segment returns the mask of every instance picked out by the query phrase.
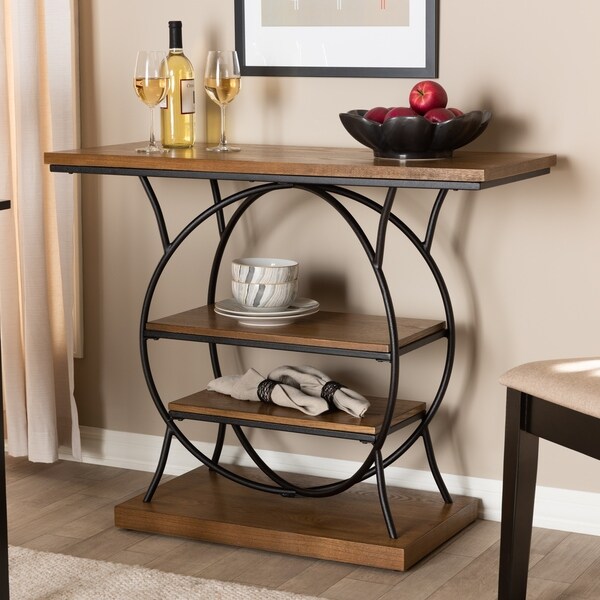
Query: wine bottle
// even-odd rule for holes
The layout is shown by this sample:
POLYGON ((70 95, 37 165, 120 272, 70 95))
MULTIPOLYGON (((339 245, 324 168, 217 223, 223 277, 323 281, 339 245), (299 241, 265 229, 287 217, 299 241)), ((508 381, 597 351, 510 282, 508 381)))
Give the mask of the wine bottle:
POLYGON ((166 96, 161 105, 162 145, 167 148, 185 148, 193 146, 195 138, 195 86, 193 65, 183 53, 182 32, 182 21, 169 21, 169 52, 167 58, 167 63, 169 82, 169 88, 166 96))

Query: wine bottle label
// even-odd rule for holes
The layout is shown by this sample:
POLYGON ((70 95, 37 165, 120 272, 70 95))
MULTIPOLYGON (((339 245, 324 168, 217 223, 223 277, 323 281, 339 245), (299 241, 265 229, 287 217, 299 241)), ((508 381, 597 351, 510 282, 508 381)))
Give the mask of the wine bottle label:
POLYGON ((182 79, 180 82, 181 112, 183 114, 190 114, 195 112, 195 79, 182 79))

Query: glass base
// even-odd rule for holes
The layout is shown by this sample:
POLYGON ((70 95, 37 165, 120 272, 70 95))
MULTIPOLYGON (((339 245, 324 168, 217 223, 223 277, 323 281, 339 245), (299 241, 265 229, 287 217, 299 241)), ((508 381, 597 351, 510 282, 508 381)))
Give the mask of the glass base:
POLYGON ((142 148, 137 148, 136 151, 138 153, 152 154, 157 153, 162 153, 168 151, 163 148, 155 144, 154 145, 150 144, 148 144, 148 145, 142 148))
POLYGON ((209 147, 205 149, 208 151, 219 152, 236 152, 240 151, 240 147, 232 146, 228 144, 224 145, 223 144, 219 144, 219 145, 213 147, 209 147))

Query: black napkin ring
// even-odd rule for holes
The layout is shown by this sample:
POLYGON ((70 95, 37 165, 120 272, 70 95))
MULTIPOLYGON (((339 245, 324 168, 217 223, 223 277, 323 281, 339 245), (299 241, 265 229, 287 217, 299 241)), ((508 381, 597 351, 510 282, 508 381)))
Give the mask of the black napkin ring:
POLYGON ((264 379, 257 387, 257 395, 260 401, 267 403, 271 402, 271 395, 273 388, 280 382, 270 379, 264 379))
POLYGON ((321 392, 321 396, 327 403, 330 409, 333 409, 335 406, 333 400, 334 395, 343 385, 335 381, 327 381, 323 386, 321 392))

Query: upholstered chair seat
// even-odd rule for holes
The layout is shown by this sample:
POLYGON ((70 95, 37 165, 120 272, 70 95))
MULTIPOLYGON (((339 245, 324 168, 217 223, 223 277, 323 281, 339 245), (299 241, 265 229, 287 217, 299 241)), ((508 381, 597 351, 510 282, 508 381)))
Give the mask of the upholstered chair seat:
POLYGON ((516 389, 520 391, 579 412, 600 418, 600 357, 592 358, 548 360, 529 363, 513 368, 500 378, 500 383, 509 388, 516 389))

